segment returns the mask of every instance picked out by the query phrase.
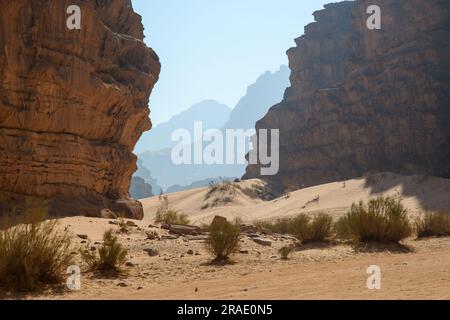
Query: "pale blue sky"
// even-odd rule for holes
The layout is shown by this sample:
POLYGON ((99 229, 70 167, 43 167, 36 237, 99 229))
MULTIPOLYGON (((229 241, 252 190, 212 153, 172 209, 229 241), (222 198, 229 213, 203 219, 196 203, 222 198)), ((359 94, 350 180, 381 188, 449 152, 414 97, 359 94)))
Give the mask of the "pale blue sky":
POLYGON ((313 21, 312 13, 333 0, 146 0, 132 0, 134 8, 143 18, 145 29, 146 43, 156 51, 162 63, 162 73, 150 99, 151 117, 154 125, 165 121, 196 103, 206 99, 213 99, 233 107, 245 93, 247 86, 253 83, 257 77, 267 70, 276 71, 281 64, 287 64, 286 50, 295 45, 293 39, 303 34, 305 25, 313 21))

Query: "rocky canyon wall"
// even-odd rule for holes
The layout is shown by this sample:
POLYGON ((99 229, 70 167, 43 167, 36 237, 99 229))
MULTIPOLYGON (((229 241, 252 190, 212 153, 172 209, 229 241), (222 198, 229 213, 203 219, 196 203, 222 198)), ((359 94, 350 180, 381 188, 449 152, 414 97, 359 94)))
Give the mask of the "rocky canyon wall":
POLYGON ((142 133, 151 128, 148 105, 150 93, 159 76, 160 64, 156 53, 144 44, 141 17, 133 11, 131 0, 101 0, 77 1, 55 0, 0 0, 0 209, 4 212, 23 203, 25 197, 45 198, 51 215, 81 215, 98 216, 111 211, 118 215, 133 218, 143 218, 142 204, 130 198, 128 193, 131 177, 136 168, 136 156, 131 152, 142 133), (81 10, 81 29, 69 30, 66 25, 67 9, 71 5, 78 5, 81 10))
MULTIPOLYGON (((294 189, 361 176, 370 172, 391 171, 402 174, 426 174, 450 178, 450 2, 445 0, 373 0, 367 1, 359 0, 331 4, 313 14, 316 21, 306 26, 304 35, 296 40, 297 46, 288 50, 291 73, 291 86, 286 90, 283 101, 273 107, 256 125, 257 129, 280 129, 280 170, 278 175, 263 177, 288 189, 294 189), (381 10, 381 30, 368 30, 366 22, 369 16, 366 11, 370 5, 378 5, 381 10)), ((249 165, 245 178, 260 177, 260 165, 249 165)))

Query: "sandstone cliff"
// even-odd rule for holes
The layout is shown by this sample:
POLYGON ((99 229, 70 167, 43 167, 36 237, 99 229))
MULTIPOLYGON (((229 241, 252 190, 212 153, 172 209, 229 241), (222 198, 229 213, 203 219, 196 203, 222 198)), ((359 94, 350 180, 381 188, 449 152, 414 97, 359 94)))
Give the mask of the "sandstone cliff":
MULTIPOLYGON (((293 189, 360 176, 370 172, 391 171, 403 174, 422 173, 450 178, 450 2, 445 0, 410 0, 406 1, 384 0, 357 0, 326 5, 325 9, 314 13, 316 21, 305 28, 305 34, 296 40, 297 47, 288 50, 291 73, 291 87, 286 90, 283 102, 270 109, 266 116, 256 123, 256 128, 280 128, 280 171, 276 176, 266 177, 271 182, 293 189), (381 10, 382 30, 369 30, 365 23, 369 16, 366 12, 368 5, 378 5, 381 10)), ((248 166, 245 178, 259 177, 260 166, 248 166)))
POLYGON ((157 55, 143 43, 143 29, 140 16, 133 11, 130 0, 73 1, 61 0, 0 0, 0 197, 2 201, 0 210, 6 211, 13 206, 22 204, 25 196, 37 197, 46 199, 52 215, 86 215, 99 216, 108 209, 118 215, 135 218, 143 218, 142 204, 128 197, 131 177, 136 168, 136 157, 131 153, 142 132, 150 129, 148 102, 150 93, 159 76, 160 64, 157 55), (66 26, 67 8, 75 3, 81 8, 81 30, 69 30, 66 26))

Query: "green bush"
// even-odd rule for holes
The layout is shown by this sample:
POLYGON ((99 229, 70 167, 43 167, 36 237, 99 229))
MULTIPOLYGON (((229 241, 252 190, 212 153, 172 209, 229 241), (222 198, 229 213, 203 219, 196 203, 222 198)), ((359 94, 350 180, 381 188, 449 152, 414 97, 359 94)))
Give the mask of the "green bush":
POLYGON ((62 283, 67 269, 72 263, 71 247, 71 239, 67 232, 58 231, 56 220, 44 221, 39 218, 31 218, 28 216, 25 223, 12 227, 0 232, 0 287, 9 291, 34 291, 42 289, 45 285, 62 283))
POLYGON ((155 220, 155 223, 168 224, 175 224, 188 225, 190 222, 187 215, 182 213, 178 213, 177 211, 171 210, 170 209, 164 212, 157 213, 155 220))
POLYGON ((427 212, 424 216, 418 219, 416 223, 417 234, 419 238, 423 237, 438 236, 436 237, 450 236, 450 214, 443 212, 427 212))
POLYGON ((161 206, 158 209, 156 213, 154 221, 155 223, 168 224, 177 224, 188 225, 190 222, 187 215, 182 213, 180 213, 171 209, 169 209, 169 203, 168 196, 162 196, 160 199, 162 202, 161 206))
POLYGON ((125 262, 127 258, 127 250, 123 248, 119 241, 117 236, 114 236, 112 230, 107 230, 103 236, 103 243, 101 247, 97 250, 91 251, 87 248, 83 250, 80 250, 81 257, 88 266, 90 270, 98 270, 103 271, 118 270, 125 262))
POLYGON ((328 214, 320 213, 311 219, 308 215, 304 214, 300 214, 291 220, 289 227, 289 232, 303 242, 319 242, 324 241, 331 236, 332 226, 332 218, 328 214))
POLYGON ((349 212, 335 223, 335 229, 339 237, 346 239, 350 239, 355 243, 372 241, 397 243, 411 235, 412 231, 411 225, 408 219, 407 212, 399 200, 388 197, 387 198, 379 197, 380 198, 370 200, 366 205, 362 201, 358 204, 353 204, 349 212))
POLYGON ((206 241, 206 247, 209 252, 215 257, 214 262, 224 262, 228 260, 230 254, 234 252, 238 249, 240 232, 238 228, 230 222, 224 221, 225 222, 216 223, 212 224, 209 229, 209 235, 206 241))
POLYGON ((270 230, 274 233, 283 234, 287 234, 289 231, 289 227, 291 220, 292 219, 283 218, 285 219, 279 219, 274 222, 264 221, 258 221, 254 222, 255 226, 261 229, 266 229, 270 230))
POLYGON ((332 228, 332 218, 328 214, 321 213, 312 218, 305 214, 300 214, 293 218, 287 218, 276 220, 275 222, 263 221, 259 221, 254 223, 255 226, 261 229, 267 229, 279 234, 291 234, 303 242, 319 242, 325 240, 331 236, 332 228))

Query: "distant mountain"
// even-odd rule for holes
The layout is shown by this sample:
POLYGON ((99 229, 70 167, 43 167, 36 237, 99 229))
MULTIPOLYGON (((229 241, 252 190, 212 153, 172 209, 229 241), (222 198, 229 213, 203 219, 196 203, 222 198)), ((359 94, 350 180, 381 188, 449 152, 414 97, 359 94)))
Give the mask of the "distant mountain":
POLYGON ((135 199, 142 199, 146 198, 151 197, 155 194, 152 193, 152 188, 144 179, 137 176, 133 176, 131 182, 130 191, 130 195, 135 199))
POLYGON ((265 115, 269 108, 279 102, 283 98, 283 94, 285 90, 290 84, 289 80, 290 70, 287 65, 282 65, 279 70, 275 72, 267 71, 258 78, 254 84, 250 85, 247 89, 246 95, 241 98, 238 103, 233 109, 227 122, 224 126, 224 128, 231 129, 244 129, 255 128, 255 123, 265 115))
POLYGON ((161 193, 162 189, 159 185, 156 179, 153 178, 150 169, 149 171, 147 167, 145 167, 142 161, 138 159, 137 164, 138 169, 132 177, 136 177, 144 179, 145 183, 149 184, 151 186, 153 194, 157 195, 161 193))
POLYGON ((174 130, 179 129, 188 129, 193 137, 193 129, 195 121, 202 121, 204 130, 223 127, 229 117, 231 110, 229 107, 214 100, 206 100, 196 104, 179 114, 171 118, 168 122, 162 123, 156 126, 150 131, 145 133, 141 138, 137 144, 134 152, 137 154, 149 151, 156 151, 162 149, 171 148, 178 143, 171 141, 171 135, 174 130))
MULTIPOLYGON (((139 159, 144 163, 146 167, 152 168, 152 176, 157 179, 158 183, 163 189, 165 191, 170 187, 175 185, 184 186, 189 185, 194 182, 221 176, 230 177, 240 177, 242 174, 242 166, 245 170, 245 165, 204 165, 199 165, 190 164, 174 165, 171 159, 171 149, 163 149, 165 150, 151 151, 139 155, 139 159)), ((159 194, 155 189, 153 194, 159 194)))
MULTIPOLYGON (((164 125, 157 134, 166 145, 170 142, 171 131, 167 128, 174 129, 180 127, 188 129, 193 128, 195 119, 203 121, 204 131, 209 128, 220 128, 223 132, 227 129, 254 129, 256 121, 263 117, 272 105, 283 98, 283 93, 289 84, 289 69, 285 66, 281 66, 279 70, 275 72, 268 71, 258 77, 255 83, 249 86, 245 95, 231 112, 225 115, 225 109, 220 113, 211 114, 211 110, 220 108, 217 102, 208 104, 211 106, 215 105, 215 108, 207 108, 205 102, 179 115, 172 118, 170 122, 164 125), (202 109, 208 109, 208 112, 201 113, 202 109)), ((150 148, 138 155, 144 166, 151 169, 153 178, 157 179, 163 189, 185 188, 196 187, 196 182, 211 180, 211 177, 241 177, 245 172, 246 165, 245 156, 246 151, 235 156, 242 160, 245 164, 223 165, 174 165, 171 160, 171 148, 172 144, 168 147, 157 150, 150 148)), ((154 188, 153 193, 159 194, 154 188)))

